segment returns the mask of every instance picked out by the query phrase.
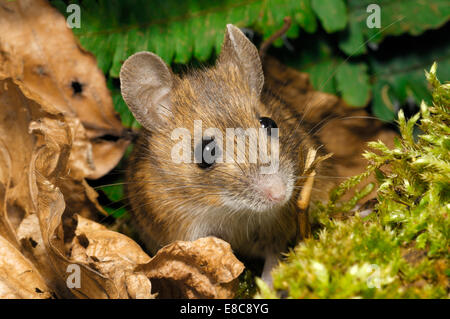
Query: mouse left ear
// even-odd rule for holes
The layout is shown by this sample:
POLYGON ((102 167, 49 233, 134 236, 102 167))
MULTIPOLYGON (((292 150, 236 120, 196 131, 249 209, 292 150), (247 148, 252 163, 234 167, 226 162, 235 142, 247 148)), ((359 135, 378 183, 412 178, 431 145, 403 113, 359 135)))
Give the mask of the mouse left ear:
POLYGON ((163 126, 167 117, 171 116, 171 92, 173 84, 173 80, 172 73, 162 59, 156 55, 150 52, 138 52, 127 59, 123 64, 120 71, 121 93, 130 110, 138 122, 144 127, 149 130, 157 129, 163 126))
POLYGON ((249 39, 244 35, 240 29, 229 23, 226 28, 226 32, 224 41, 222 45, 222 50, 218 60, 218 65, 222 64, 233 63, 238 66, 243 74, 247 77, 250 88, 258 95, 260 95, 264 84, 264 77, 261 62, 257 48, 253 45, 249 39))

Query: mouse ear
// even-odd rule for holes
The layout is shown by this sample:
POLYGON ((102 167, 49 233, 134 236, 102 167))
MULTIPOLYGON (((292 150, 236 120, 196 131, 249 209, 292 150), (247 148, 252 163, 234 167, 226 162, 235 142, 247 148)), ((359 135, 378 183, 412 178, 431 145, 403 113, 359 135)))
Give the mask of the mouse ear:
POLYGON ((163 60, 156 55, 150 52, 138 52, 127 59, 122 66, 120 72, 121 93, 129 108, 138 122, 147 129, 152 130, 162 126, 165 116, 170 116, 171 112, 170 98, 173 81, 171 72, 163 60))
POLYGON ((244 35, 240 29, 231 24, 227 24, 225 38, 222 46, 222 50, 218 60, 219 64, 233 63, 239 67, 248 80, 251 89, 255 91, 256 94, 260 95, 264 82, 263 72, 261 62, 258 51, 248 38, 244 35))

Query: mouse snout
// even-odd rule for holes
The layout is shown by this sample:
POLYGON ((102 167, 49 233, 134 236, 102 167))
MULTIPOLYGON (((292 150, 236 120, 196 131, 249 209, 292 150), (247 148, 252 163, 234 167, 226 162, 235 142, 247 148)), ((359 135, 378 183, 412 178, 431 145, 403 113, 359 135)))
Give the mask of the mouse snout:
POLYGON ((256 184, 256 185, 259 190, 267 200, 274 203, 278 203, 283 201, 286 199, 287 189, 286 184, 278 174, 272 174, 268 175, 264 175, 260 177, 256 184))

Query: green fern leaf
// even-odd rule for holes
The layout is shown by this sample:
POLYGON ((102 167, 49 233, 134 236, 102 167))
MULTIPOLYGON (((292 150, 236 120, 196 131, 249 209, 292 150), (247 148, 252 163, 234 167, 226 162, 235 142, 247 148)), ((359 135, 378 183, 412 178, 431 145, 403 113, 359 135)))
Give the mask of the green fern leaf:
MULTIPOLYGON (((293 22, 286 35, 291 38, 298 37, 301 27, 308 32, 314 32, 318 26, 309 0, 263 0, 217 1, 195 0, 177 1, 173 0, 159 1, 132 0, 126 1, 88 0, 75 2, 80 5, 82 14, 82 28, 72 30, 79 38, 81 45, 97 57, 99 66, 105 73, 115 78, 118 77, 121 65, 128 56, 136 52, 145 50, 154 52, 169 64, 173 62, 183 64, 194 58, 200 61, 207 61, 214 52, 220 52, 225 27, 228 22, 241 27, 250 27, 262 35, 265 40, 282 26, 284 17, 290 16, 293 22)), ((327 25, 334 25, 333 17, 323 16, 320 20, 327 25)), ((62 13, 68 15, 62 2, 58 1, 54 4, 62 13)), ((283 42, 279 38, 273 45, 281 46, 283 42)), ((317 4, 316 9, 323 13, 322 5, 317 4)))
POLYGON ((311 0, 312 7, 318 16, 321 21, 324 28, 328 33, 339 31, 344 29, 346 25, 348 20, 347 14, 347 10, 344 0, 311 0))
POLYGON ((413 0, 348 0, 348 11, 350 24, 350 28, 342 38, 340 47, 347 55, 356 55, 365 53, 365 41, 370 42, 378 43, 388 35, 392 35, 396 36, 406 33, 416 36, 421 34, 425 31, 431 29, 435 29, 446 23, 450 18, 450 7, 447 0, 435 0, 431 1, 413 0), (381 29, 367 27, 367 19, 372 13, 371 11, 367 12, 367 7, 371 4, 377 4, 380 10, 381 29))

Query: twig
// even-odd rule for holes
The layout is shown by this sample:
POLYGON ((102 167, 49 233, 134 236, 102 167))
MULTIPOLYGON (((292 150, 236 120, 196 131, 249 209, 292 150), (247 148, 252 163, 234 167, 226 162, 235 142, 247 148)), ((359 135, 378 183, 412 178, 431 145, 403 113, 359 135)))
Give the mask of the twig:
POLYGON ((303 175, 307 175, 307 178, 297 199, 298 216, 299 234, 299 238, 300 240, 311 236, 311 229, 309 221, 308 213, 308 209, 310 201, 314 180, 316 173, 315 169, 319 163, 333 155, 332 153, 322 156, 316 158, 317 153, 317 149, 310 148, 307 155, 304 171, 303 175))
POLYGON ((268 49, 273 42, 284 35, 288 30, 290 27, 292 22, 291 17, 288 16, 283 19, 284 23, 282 27, 261 44, 259 51, 260 58, 263 60, 266 53, 268 49))

